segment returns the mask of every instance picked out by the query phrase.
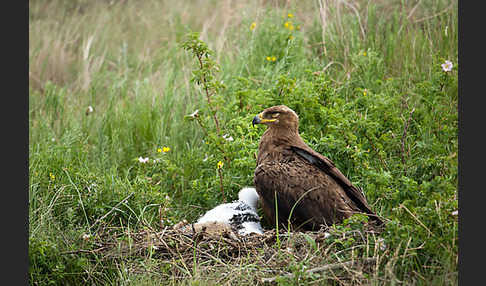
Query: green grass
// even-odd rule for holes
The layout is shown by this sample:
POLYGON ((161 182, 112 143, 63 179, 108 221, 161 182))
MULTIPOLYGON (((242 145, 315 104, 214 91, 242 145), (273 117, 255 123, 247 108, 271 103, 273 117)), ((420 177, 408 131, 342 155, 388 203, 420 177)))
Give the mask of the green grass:
MULTIPOLYGON (((370 284, 406 283, 424 285, 457 285, 458 218, 450 214, 457 209, 457 2, 441 0, 419 1, 306 1, 286 6, 284 1, 217 2, 213 1, 114 1, 52 1, 29 1, 29 275, 31 284, 65 283, 74 284, 148 284, 155 280, 175 284, 204 285, 212 283, 197 275, 170 281, 171 270, 163 267, 149 274, 124 273, 128 259, 108 262, 93 254, 68 252, 95 247, 81 237, 85 234, 95 235, 103 228, 110 227, 136 231, 147 225, 159 227, 159 206, 164 209, 164 224, 171 225, 183 219, 192 220, 222 201, 217 163, 223 161, 222 180, 226 197, 233 200, 241 186, 252 185, 258 141, 264 129, 251 127, 251 118, 264 108, 277 104, 286 104, 297 112, 301 118, 300 133, 309 145, 332 160, 352 182, 363 188, 372 207, 389 222, 383 236, 388 246, 381 264, 370 275, 370 284), (221 135, 216 132, 204 90, 190 79, 198 68, 196 58, 181 45, 189 31, 196 31, 214 53, 212 59, 221 67, 213 80, 225 84, 212 98, 212 106, 221 125, 221 135), (449 59, 455 64, 452 71, 444 73, 440 64, 449 59), (199 109, 202 127, 186 116, 199 109), (160 160, 156 163, 141 164, 139 156, 160 160), (226 133, 234 137, 233 142, 221 139, 226 133), (164 146, 171 148, 168 152, 156 152, 164 146), (319 2, 323 5, 323 18, 319 13, 319 2), (93 112, 86 113, 88 106, 93 106, 93 112)), ((245 265, 236 265, 226 280, 247 285, 248 281, 235 278, 238 268, 245 269, 245 265)), ((293 264, 315 268, 312 259, 302 259, 293 264)), ((280 270, 292 273, 300 271, 288 265, 280 270)), ((153 259, 137 261, 149 269, 153 259)), ((258 275, 265 275, 265 269, 259 269, 258 275)))

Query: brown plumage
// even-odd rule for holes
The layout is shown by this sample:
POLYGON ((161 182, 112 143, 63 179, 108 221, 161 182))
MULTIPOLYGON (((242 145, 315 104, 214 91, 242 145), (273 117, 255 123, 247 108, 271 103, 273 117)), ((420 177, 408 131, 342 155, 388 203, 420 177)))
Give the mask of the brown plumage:
POLYGON ((303 141, 298 132, 298 115, 286 106, 281 105, 268 108, 253 118, 253 124, 267 124, 267 129, 262 136, 259 144, 256 169, 254 175, 254 183, 261 200, 261 206, 265 217, 271 224, 275 226, 275 198, 277 198, 278 209, 277 213, 280 224, 287 226, 289 217, 291 214, 291 225, 294 229, 317 230, 323 225, 331 225, 339 222, 355 213, 364 213, 368 215, 371 221, 375 221, 379 224, 383 223, 371 210, 362 191, 355 187, 335 166, 331 160, 313 150, 303 141))

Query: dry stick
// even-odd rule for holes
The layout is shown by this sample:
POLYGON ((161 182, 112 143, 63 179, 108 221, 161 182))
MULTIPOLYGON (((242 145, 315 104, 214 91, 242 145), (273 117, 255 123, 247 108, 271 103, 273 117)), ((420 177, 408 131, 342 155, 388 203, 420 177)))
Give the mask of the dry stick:
POLYGON ((186 244, 187 245, 187 249, 193 249, 194 251, 198 251, 204 254, 205 254, 212 259, 217 262, 224 266, 228 266, 222 260, 212 255, 207 251, 203 250, 205 249, 198 248, 192 244, 190 244, 182 240, 180 240, 178 241, 182 244, 186 244))
POLYGON ((167 227, 166 226, 161 234, 157 233, 155 233, 156 236, 159 241, 166 247, 167 251, 171 253, 171 255, 174 255, 174 253, 171 248, 172 247, 169 247, 165 241, 164 239, 163 241, 163 236, 165 233, 167 229, 167 227))
MULTIPOLYGON (((358 261, 348 261, 346 262, 336 263, 310 269, 310 270, 306 271, 306 274, 331 270, 348 267, 352 266, 353 264, 357 264, 358 261)), ((374 258, 367 258, 362 261, 364 263, 376 263, 377 258, 372 257, 374 258)), ((278 277, 274 277, 270 278, 262 278, 262 282, 274 282, 277 278, 278 277)), ((285 275, 283 276, 285 277, 290 278, 294 278, 294 274, 290 273, 285 275)))

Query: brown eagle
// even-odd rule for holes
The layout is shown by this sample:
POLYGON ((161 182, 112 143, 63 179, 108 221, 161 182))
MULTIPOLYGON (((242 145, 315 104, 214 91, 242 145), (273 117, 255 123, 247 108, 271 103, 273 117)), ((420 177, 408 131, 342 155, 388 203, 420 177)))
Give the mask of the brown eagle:
POLYGON ((354 186, 335 166, 331 160, 310 148, 299 135, 298 128, 299 119, 297 114, 291 109, 284 105, 267 108, 253 118, 252 124, 267 124, 267 129, 262 136, 259 144, 257 160, 257 166, 254 173, 254 181, 255 187, 260 197, 260 203, 266 219, 273 225, 277 216, 280 225, 287 227, 289 222, 293 229, 316 230, 323 225, 328 226, 338 223, 356 213, 364 213, 378 225, 383 223, 371 210, 362 191, 354 186))

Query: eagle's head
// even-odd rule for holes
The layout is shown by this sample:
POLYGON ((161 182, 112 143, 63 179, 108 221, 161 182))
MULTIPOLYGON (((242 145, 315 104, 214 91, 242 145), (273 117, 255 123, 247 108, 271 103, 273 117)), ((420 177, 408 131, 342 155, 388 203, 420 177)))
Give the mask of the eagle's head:
POLYGON ((298 126, 299 118, 297 114, 293 110, 288 107, 284 105, 280 105, 267 108, 253 118, 252 124, 265 124, 270 129, 284 128, 289 130, 298 132, 298 126))

